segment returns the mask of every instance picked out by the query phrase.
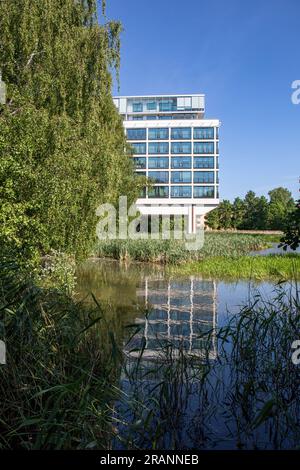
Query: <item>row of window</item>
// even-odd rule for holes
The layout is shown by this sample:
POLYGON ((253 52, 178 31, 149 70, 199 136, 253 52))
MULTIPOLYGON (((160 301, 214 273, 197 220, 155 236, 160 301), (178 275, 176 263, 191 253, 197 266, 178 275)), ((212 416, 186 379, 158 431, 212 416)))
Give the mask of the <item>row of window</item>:
MULTIPOLYGON (((148 154, 169 154, 169 142, 152 142, 148 144, 148 154)), ((194 142, 193 149, 194 153, 199 154, 213 154, 215 149, 214 142, 194 142)), ((191 142, 171 142, 171 154, 190 154, 192 150, 192 146, 191 142)), ((131 143, 134 153, 142 155, 147 153, 147 143, 131 143)), ((218 145, 216 151, 218 152, 218 145)))
MULTIPOLYGON (((215 157, 193 157, 193 169, 211 169, 215 168, 215 157)), ((188 156, 189 157, 171 157, 171 169, 192 169, 192 157, 188 156)), ((148 168, 151 169, 161 168, 162 169, 169 169, 169 157, 148 157, 148 168)), ((147 167, 146 157, 134 157, 133 159, 136 169, 146 169, 147 167)), ((216 167, 218 169, 218 158, 217 156, 216 167)))
MULTIPOLYGON (((148 140, 169 140, 169 128, 148 128, 148 140)), ((184 128, 171 128, 171 140, 178 140, 182 139, 190 140, 192 137, 192 128, 188 127, 184 128)), ((193 128, 193 139, 214 139, 214 127, 207 128, 193 128)), ((127 139, 131 141, 132 140, 146 140, 147 136, 146 128, 139 128, 131 129, 127 129, 127 139)))
MULTIPOLYGON (((215 176, 214 172, 210 171, 196 171, 192 173, 191 171, 175 171, 171 172, 165 171, 148 171, 148 177, 155 183, 169 183, 169 179, 171 174, 171 183, 192 183, 192 178, 194 183, 201 184, 215 184, 215 176)), ((146 176, 146 172, 139 172, 138 175, 146 176)), ((218 172, 216 178, 218 184, 218 172)))
MULTIPOLYGON (((125 120, 134 121, 155 120, 178 120, 189 119, 189 120, 198 118, 198 114, 189 113, 191 114, 179 114, 159 115, 154 114, 128 115, 125 120)), ((203 111, 203 108, 202 110, 199 111, 203 111)))
MULTIPOLYGON (((171 190, 170 195, 171 198, 191 198, 193 193, 194 198, 215 198, 215 191, 213 186, 194 186, 192 191, 192 186, 172 186, 170 189, 171 190)), ((169 196, 169 186, 155 186, 148 189, 148 198, 168 198, 169 196)), ((141 194, 141 198, 146 196, 146 190, 141 194)), ((216 196, 218 199, 218 191, 216 196)))

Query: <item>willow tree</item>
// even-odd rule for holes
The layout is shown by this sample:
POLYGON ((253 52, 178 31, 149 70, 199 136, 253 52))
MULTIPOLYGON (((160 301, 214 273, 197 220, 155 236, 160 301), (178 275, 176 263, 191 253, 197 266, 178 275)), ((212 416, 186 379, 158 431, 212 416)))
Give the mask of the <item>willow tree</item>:
POLYGON ((127 148, 121 119, 113 103, 111 93, 113 72, 119 73, 121 23, 106 20, 104 3, 101 11, 97 11, 97 0, 1 0, 0 5, 0 65, 3 79, 7 86, 7 102, 0 110, 0 245, 19 251, 25 257, 54 248, 83 254, 87 253, 95 235, 96 220, 95 209, 103 202, 117 203, 119 195, 127 195, 130 202, 136 198, 140 189, 134 174, 127 148))

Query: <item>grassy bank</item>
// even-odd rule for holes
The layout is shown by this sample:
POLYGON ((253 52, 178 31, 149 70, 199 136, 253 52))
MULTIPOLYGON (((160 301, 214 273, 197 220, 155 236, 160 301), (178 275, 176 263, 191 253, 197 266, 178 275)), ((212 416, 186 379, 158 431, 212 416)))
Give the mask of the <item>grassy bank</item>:
POLYGON ((95 256, 102 257, 108 257, 120 260, 151 262, 169 264, 174 264, 205 259, 211 257, 236 257, 247 254, 251 251, 262 249, 269 246, 268 236, 241 234, 217 233, 205 233, 204 244, 203 249, 196 251, 187 250, 183 241, 179 240, 116 240, 102 241, 98 242, 94 252, 95 256))
POLYGON ((252 256, 224 257, 212 257, 198 261, 194 261, 170 268, 171 272, 189 275, 197 273, 209 278, 222 279, 253 279, 257 280, 272 279, 300 279, 300 256, 296 254, 288 254, 286 255, 252 256))

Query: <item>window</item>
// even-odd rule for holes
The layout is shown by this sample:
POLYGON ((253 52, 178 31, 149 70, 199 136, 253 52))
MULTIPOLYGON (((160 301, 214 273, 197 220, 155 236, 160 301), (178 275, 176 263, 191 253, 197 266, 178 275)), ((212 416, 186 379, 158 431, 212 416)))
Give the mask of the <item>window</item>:
POLYGON ((155 101, 151 101, 147 102, 147 110, 156 110, 157 106, 155 101))
POLYGON ((194 157, 194 168, 214 168, 214 157, 194 157))
POLYGON ((214 198, 214 187, 212 186, 194 186, 194 198, 214 198))
POLYGON ((219 173, 217 170, 216 175, 216 183, 219 184, 219 173))
POLYGON ((127 129, 127 139, 130 140, 146 140, 146 129, 144 128, 139 128, 135 129, 133 128, 131 129, 127 129))
POLYGON ((194 139, 214 139, 214 128, 212 127, 208 128, 194 128, 194 139))
POLYGON ((174 198, 191 198, 192 192, 191 186, 172 186, 171 189, 171 197, 174 198))
POLYGON ((148 139, 151 140, 167 140, 169 137, 169 132, 168 128, 149 128, 148 133, 148 139))
POLYGON ((171 131, 171 139, 175 140, 186 139, 191 139, 191 128, 172 128, 171 131))
POLYGON ((146 143, 132 143, 131 145, 135 154, 146 154, 146 143))
POLYGON ((167 171, 149 171, 148 173, 148 177, 156 183, 169 183, 169 172, 167 171))
POLYGON ((155 186, 153 187, 148 189, 148 197, 151 198, 167 198, 169 195, 169 190, 168 186, 155 186))
POLYGON ((148 153, 151 154, 167 154, 169 151, 169 144, 166 142, 153 142, 148 144, 148 153))
POLYGON ((178 154, 183 153, 187 154, 191 153, 191 142, 172 142, 171 145, 171 153, 174 154, 178 154))
POLYGON ((145 187, 141 189, 140 196, 138 197, 142 198, 145 198, 146 196, 146 187, 145 187))
POLYGON ((201 172, 198 171, 194 172, 194 183, 214 183, 214 172, 208 171, 203 171, 201 172))
POLYGON ((145 169, 146 167, 146 158, 144 157, 135 157, 133 158, 134 164, 136 169, 145 169))
POLYGON ((132 111, 135 112, 142 112, 143 110, 143 104, 140 102, 135 102, 137 103, 133 103, 132 106, 132 111))
POLYGON ((172 157, 171 160, 171 167, 175 169, 180 168, 185 168, 190 169, 191 167, 191 157, 172 157))
POLYGON ((136 121, 140 121, 143 120, 143 116, 139 115, 135 115, 137 116, 133 116, 132 119, 132 120, 136 121))
POLYGON ((201 154, 210 154, 214 153, 214 143, 212 142, 194 142, 194 153, 201 154))
POLYGON ((165 100, 160 102, 159 103, 159 111, 163 112, 168 111, 176 111, 177 109, 176 103, 175 100, 165 100))
POLYGON ((171 173, 171 182, 174 183, 191 183, 191 172, 189 171, 176 171, 171 173))
POLYGON ((169 168, 169 158, 165 157, 161 157, 157 158, 153 157, 149 157, 148 160, 148 165, 149 169, 158 169, 163 168, 161 169, 168 168, 169 168))
POLYGON ((159 115, 159 120, 167 120, 172 119, 172 116, 166 115, 159 115))

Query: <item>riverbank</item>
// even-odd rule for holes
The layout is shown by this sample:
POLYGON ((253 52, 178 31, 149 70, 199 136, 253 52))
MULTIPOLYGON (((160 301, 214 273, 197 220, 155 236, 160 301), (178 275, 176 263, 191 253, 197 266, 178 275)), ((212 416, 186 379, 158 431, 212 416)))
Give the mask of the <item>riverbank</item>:
POLYGON ((250 252, 264 249, 269 247, 274 240, 274 235, 262 235, 230 233, 211 233, 207 232, 204 238, 204 246, 199 250, 188 250, 184 241, 180 240, 117 240, 99 241, 94 251, 94 255, 100 258, 111 258, 119 260, 149 262, 174 265, 173 264, 183 263, 202 260, 211 257, 236 257, 248 254, 250 252))

